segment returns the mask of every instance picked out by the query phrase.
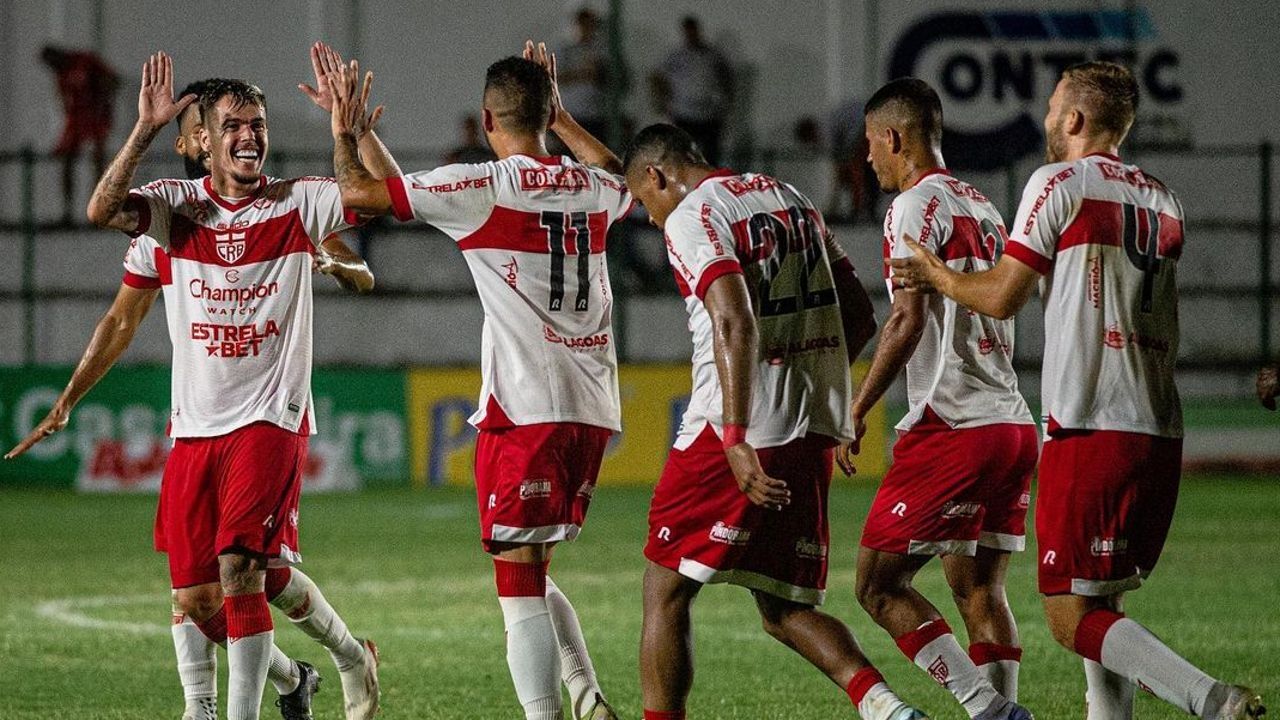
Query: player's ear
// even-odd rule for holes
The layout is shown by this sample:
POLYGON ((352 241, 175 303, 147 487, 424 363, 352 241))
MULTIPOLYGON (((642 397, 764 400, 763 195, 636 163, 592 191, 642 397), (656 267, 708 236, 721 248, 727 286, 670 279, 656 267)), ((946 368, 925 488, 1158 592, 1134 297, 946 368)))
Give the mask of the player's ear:
POLYGON ((176 153, 180 155, 185 155, 186 138, 180 131, 175 138, 174 147, 176 153))
POLYGON ((647 176, 653 183, 657 190, 662 191, 666 189, 667 185, 667 180, 664 173, 659 168, 652 165, 647 165, 645 171, 647 176))
POLYGON ((496 129, 496 124, 493 114, 489 108, 482 108, 482 124, 483 128, 486 133, 493 133, 496 129))
POLYGON ((902 139, 900 133, 895 128, 885 128, 888 135, 887 139, 890 149, 893 154, 899 154, 902 150, 902 139))
POLYGON ((202 125, 199 131, 201 149, 205 152, 211 152, 211 142, 210 135, 206 128, 202 125))
POLYGON ((1073 108, 1069 114, 1064 127, 1068 135, 1077 135, 1082 133, 1085 129, 1086 119, 1084 113, 1078 108, 1073 108))

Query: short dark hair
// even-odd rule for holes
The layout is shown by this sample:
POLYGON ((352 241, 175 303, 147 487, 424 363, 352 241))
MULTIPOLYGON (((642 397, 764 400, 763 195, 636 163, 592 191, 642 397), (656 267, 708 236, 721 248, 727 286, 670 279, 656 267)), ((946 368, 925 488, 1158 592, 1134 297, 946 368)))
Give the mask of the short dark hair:
POLYGON ((1126 133, 1134 120, 1139 101, 1139 90, 1137 82, 1128 68, 1115 62, 1091 61, 1072 65, 1062 72, 1075 101, 1083 108, 1090 122, 1100 130, 1122 136, 1126 133))
POLYGON ((632 140, 625 154, 624 173, 629 173, 640 164, 709 165, 699 146, 688 132, 676 126, 664 123, 659 123, 645 127, 632 140))
POLYGON ((518 56, 509 56, 490 65, 486 73, 484 92, 484 103, 507 129, 522 132, 535 133, 546 130, 550 118, 552 86, 549 74, 541 65, 518 56))
POLYGON ((174 123, 180 125, 183 118, 188 112, 194 112, 201 116, 200 103, 202 97, 210 85, 216 83, 225 82, 225 80, 220 78, 210 78, 194 81, 185 86, 176 96, 177 100, 190 95, 196 95, 196 100, 188 106, 174 118, 174 123))
POLYGON ((237 108, 247 104, 254 104, 266 109, 266 98, 262 90, 257 86, 238 79, 212 78, 204 81, 204 86, 198 102, 202 121, 209 115, 209 111, 224 97, 231 96, 234 101, 233 107, 237 108))
POLYGON ((875 92, 865 105, 864 113, 868 118, 874 114, 884 114, 893 122, 912 132, 918 132, 921 137, 931 144, 941 143, 943 127, 943 116, 941 102, 937 92, 925 81, 910 76, 890 81, 875 92))

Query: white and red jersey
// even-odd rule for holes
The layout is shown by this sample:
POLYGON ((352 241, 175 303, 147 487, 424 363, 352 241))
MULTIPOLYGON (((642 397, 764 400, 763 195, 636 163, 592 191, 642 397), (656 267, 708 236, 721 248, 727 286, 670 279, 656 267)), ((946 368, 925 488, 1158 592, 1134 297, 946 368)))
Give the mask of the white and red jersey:
POLYGON ((1182 437, 1183 427, 1174 371, 1179 339, 1176 270, 1183 243, 1183 209, 1173 193, 1156 179, 1110 155, 1094 154, 1073 162, 1049 164, 1038 169, 1027 184, 1005 253, 1042 273, 1041 290, 1045 316, 1042 402, 1048 431, 1060 428, 1125 431, 1168 437, 1182 437))
POLYGON ((482 336, 482 387, 478 409, 470 421, 479 428, 571 421, 617 430, 621 427, 615 336, 611 325, 613 302, 605 254, 607 232, 629 209, 633 201, 621 178, 563 157, 539 158, 519 155, 483 164, 456 164, 387 180, 396 217, 404 222, 415 218, 436 227, 456 241, 472 273, 485 314, 482 336))
POLYGON ((746 441, 759 448, 780 446, 812 432, 843 440, 852 439, 850 369, 831 263, 847 259, 811 202, 789 185, 764 175, 723 170, 711 174, 686 196, 667 219, 665 229, 668 256, 685 302, 694 343, 691 397, 674 447, 682 450, 690 446, 708 423, 723 438, 723 398, 713 350, 712 323, 702 299, 713 281, 729 273, 744 273, 758 327, 760 354, 752 384, 752 406, 746 441))
POLYGON ((350 226, 342 207, 339 189, 332 178, 309 177, 287 180, 263 177, 253 195, 235 200, 221 197, 206 178, 199 180, 162 179, 131 192, 127 204, 139 213, 139 224, 125 259, 124 282, 136 287, 162 287, 173 353, 170 434, 174 438, 219 436, 261 420, 303 435, 316 432, 310 384, 312 360, 312 254, 327 235, 350 226))
MULTIPOLYGON (((928 295, 925 327, 915 350, 905 366, 909 410, 895 428, 904 433, 919 423, 929 409, 951 428, 959 429, 1000 423, 1033 424, 1033 417, 1018 389, 1017 376, 1013 368, 1014 321, 996 319, 974 313, 940 294, 928 295)), ((908 235, 940 257, 951 268, 964 273, 992 268, 1005 246, 1007 235, 1001 216, 984 195, 975 188, 940 169, 925 175, 912 187, 895 198, 886 215, 884 226, 884 254, 886 258, 911 258, 912 252, 901 239, 908 235)), ((886 265, 886 279, 891 299, 895 296, 891 276, 886 265)))

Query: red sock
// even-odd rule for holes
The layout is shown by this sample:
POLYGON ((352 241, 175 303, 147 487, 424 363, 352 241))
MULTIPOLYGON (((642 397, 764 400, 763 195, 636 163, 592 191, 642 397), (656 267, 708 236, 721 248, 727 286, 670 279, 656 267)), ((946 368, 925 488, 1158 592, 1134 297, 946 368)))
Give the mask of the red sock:
POLYGON ((223 607, 219 607, 215 614, 201 622, 197 622, 196 625, 209 640, 220 645, 225 645, 227 636, 227 618, 223 607))
POLYGON ((229 640, 233 641, 237 639, 268 632, 274 628, 265 592, 235 596, 226 596, 223 601, 226 612, 226 633, 229 640))
POLYGON ((924 647, 934 640, 944 635, 952 634, 952 630, 944 619, 939 618, 931 621, 914 630, 904 634, 895 639, 895 643, 908 659, 914 662, 916 657, 924 647))
POLYGON ((265 594, 268 601, 273 601, 285 588, 291 580, 292 572, 289 567, 282 567, 278 568, 268 568, 265 574, 265 594))
POLYGON ((546 592, 546 577, 549 563, 524 563, 512 562, 494 558, 496 593, 501 597, 543 597, 546 592))
POLYGON ((1022 655, 1021 647, 1003 645, 995 643, 974 643, 969 646, 969 654, 975 665, 983 665, 993 662, 1009 660, 1020 662, 1022 655))
POLYGON ((1101 657, 1103 641, 1107 633, 1114 624, 1126 616, 1107 609, 1098 608, 1091 611, 1084 615, 1077 626, 1075 633, 1074 646, 1076 652, 1083 657, 1101 664, 1101 657))
POLYGON ((647 709, 643 711, 643 720, 686 720, 686 710, 666 711, 656 711, 647 709))
POLYGON ((859 705, 868 691, 876 684, 884 682, 884 678, 878 670, 873 667, 866 667, 857 671, 846 688, 847 693, 855 707, 859 705))

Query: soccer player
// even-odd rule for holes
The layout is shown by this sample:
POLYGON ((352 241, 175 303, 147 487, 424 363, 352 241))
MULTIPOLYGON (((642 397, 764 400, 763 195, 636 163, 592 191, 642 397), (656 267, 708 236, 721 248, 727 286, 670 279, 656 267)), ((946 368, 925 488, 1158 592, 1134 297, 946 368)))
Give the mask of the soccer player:
MULTIPOLYGON (((977 315, 947 298, 892 288, 892 312, 886 321, 869 371, 854 400, 851 411, 856 439, 865 431, 867 415, 905 367, 909 410, 899 423, 893 463, 869 511, 858 557, 857 596, 864 609, 891 635, 907 657, 955 695, 972 718, 1030 717, 1015 704, 1020 650, 1016 625, 1006 599, 1005 579, 1010 553, 1024 549, 1030 478, 1039 451, 1033 418, 1019 391, 1012 363, 1014 322, 977 315), (937 608, 911 585, 916 573, 938 554, 968 633, 969 653, 964 652, 937 608)), ((883 223, 885 259, 911 253, 900 240, 907 234, 943 256, 949 267, 964 272, 990 268, 1003 249, 1007 233, 999 213, 976 188, 949 175, 941 153, 942 107, 936 91, 920 79, 902 78, 881 87, 864 107, 869 160, 884 192, 898 192, 883 223)), ((858 439, 840 450, 840 464, 850 473, 858 439)))
POLYGON ((556 544, 576 538, 585 519, 608 438, 621 427, 614 337, 611 324, 612 298, 605 257, 606 232, 631 207, 631 197, 617 173, 621 163, 606 147, 583 130, 559 103, 552 58, 529 42, 524 56, 502 59, 487 68, 482 107, 482 126, 498 161, 479 164, 457 164, 382 181, 367 171, 359 155, 354 131, 364 114, 370 76, 366 75, 363 94, 357 93, 355 72, 333 82, 335 167, 345 206, 363 214, 393 213, 399 220, 429 223, 454 239, 471 269, 485 314, 482 342, 482 385, 479 408, 470 420, 478 428, 476 482, 483 548, 493 556, 496 584, 507 633, 507 660, 518 698, 529 720, 561 719, 561 681, 568 687, 573 718, 616 719, 601 693, 573 606, 546 574, 556 544), (548 156, 545 142, 550 128, 580 160, 548 156))
POLYGON ((1050 99, 1045 122, 1048 161, 1028 182, 1005 253, 989 271, 962 273, 947 266, 935 253, 906 238, 913 257, 891 260, 896 281, 910 288, 933 288, 971 310, 997 318, 1013 317, 1040 281, 1046 324, 1042 396, 1046 436, 1040 468, 1037 519, 1039 581, 1049 626, 1057 642, 1084 657, 1089 719, 1131 717, 1135 684, 1195 717, 1218 719, 1259 718, 1264 711, 1259 696, 1249 689, 1220 682, 1189 663, 1121 610, 1123 595, 1143 584, 1158 560, 1171 523, 1180 479, 1183 427, 1173 373, 1178 343, 1176 271, 1183 244, 1183 211, 1176 197, 1162 182, 1116 155, 1135 117, 1139 90, 1128 68, 1110 62, 1089 62, 1066 69, 1050 99))
MULTIPOLYGON (((150 236, 142 235, 131 242, 126 258, 124 279, 109 312, 97 324, 93 338, 62 394, 40 424, 5 457, 16 457, 44 438, 66 427, 75 406, 125 351, 161 289, 169 295, 166 305, 175 306, 182 302, 173 283, 163 285, 155 267, 165 252, 150 236)), ((348 718, 368 718, 377 708, 376 649, 371 642, 355 639, 312 580, 297 568, 268 568, 265 584, 268 600, 287 615, 294 624, 329 650, 341 674, 348 718)), ((171 627, 186 706, 183 720, 217 720, 216 644, 225 645, 225 614, 220 606, 198 624, 175 600, 171 627)), ((307 717, 306 710, 319 678, 309 664, 291 661, 274 649, 268 677, 281 695, 279 703, 284 717, 307 717)), ((333 276, 342 286, 361 292, 371 290, 374 279, 364 262, 336 235, 330 235, 317 251, 315 270, 333 276)), ((208 154, 200 146, 201 127, 198 104, 192 103, 178 113, 175 151, 182 159, 189 179, 199 180, 208 175, 208 154)), ((202 95, 205 89, 223 84, 226 80, 212 79, 191 83, 179 95, 202 95)), ((323 76, 318 48, 312 51, 318 78, 323 76)))
POLYGON ((767 633, 798 652, 846 691, 863 719, 902 720, 926 717, 900 700, 861 652, 850 630, 838 620, 815 609, 824 597, 828 547, 826 505, 835 445, 852 437, 850 364, 874 333, 874 314, 851 264, 810 201, 788 185, 765 175, 717 170, 707 162, 689 132, 662 123, 641 130, 627 151, 626 183, 665 234, 668 257, 689 314, 694 345, 691 399, 650 506, 640 674, 646 720, 683 719, 693 677, 690 606, 705 583, 728 582, 751 590, 767 633))
POLYGON ((127 142, 96 187, 86 214, 95 224, 150 238, 165 252, 133 255, 140 270, 180 289, 167 313, 174 350, 174 376, 170 433, 176 440, 166 465, 157 520, 157 546, 167 552, 178 606, 198 622, 209 621, 224 606, 229 668, 228 718, 257 718, 273 644, 272 623, 265 592, 266 567, 298 563, 297 508, 308 437, 315 427, 310 390, 311 330, 311 268, 317 247, 333 232, 351 226, 332 178, 273 179, 260 172, 269 147, 264 95, 256 87, 236 80, 221 83, 200 95, 201 147, 208 155, 210 175, 202 180, 161 180, 129 192, 136 166, 159 130, 198 98, 190 94, 173 101, 171 59, 158 52, 144 64, 138 120, 127 142))

